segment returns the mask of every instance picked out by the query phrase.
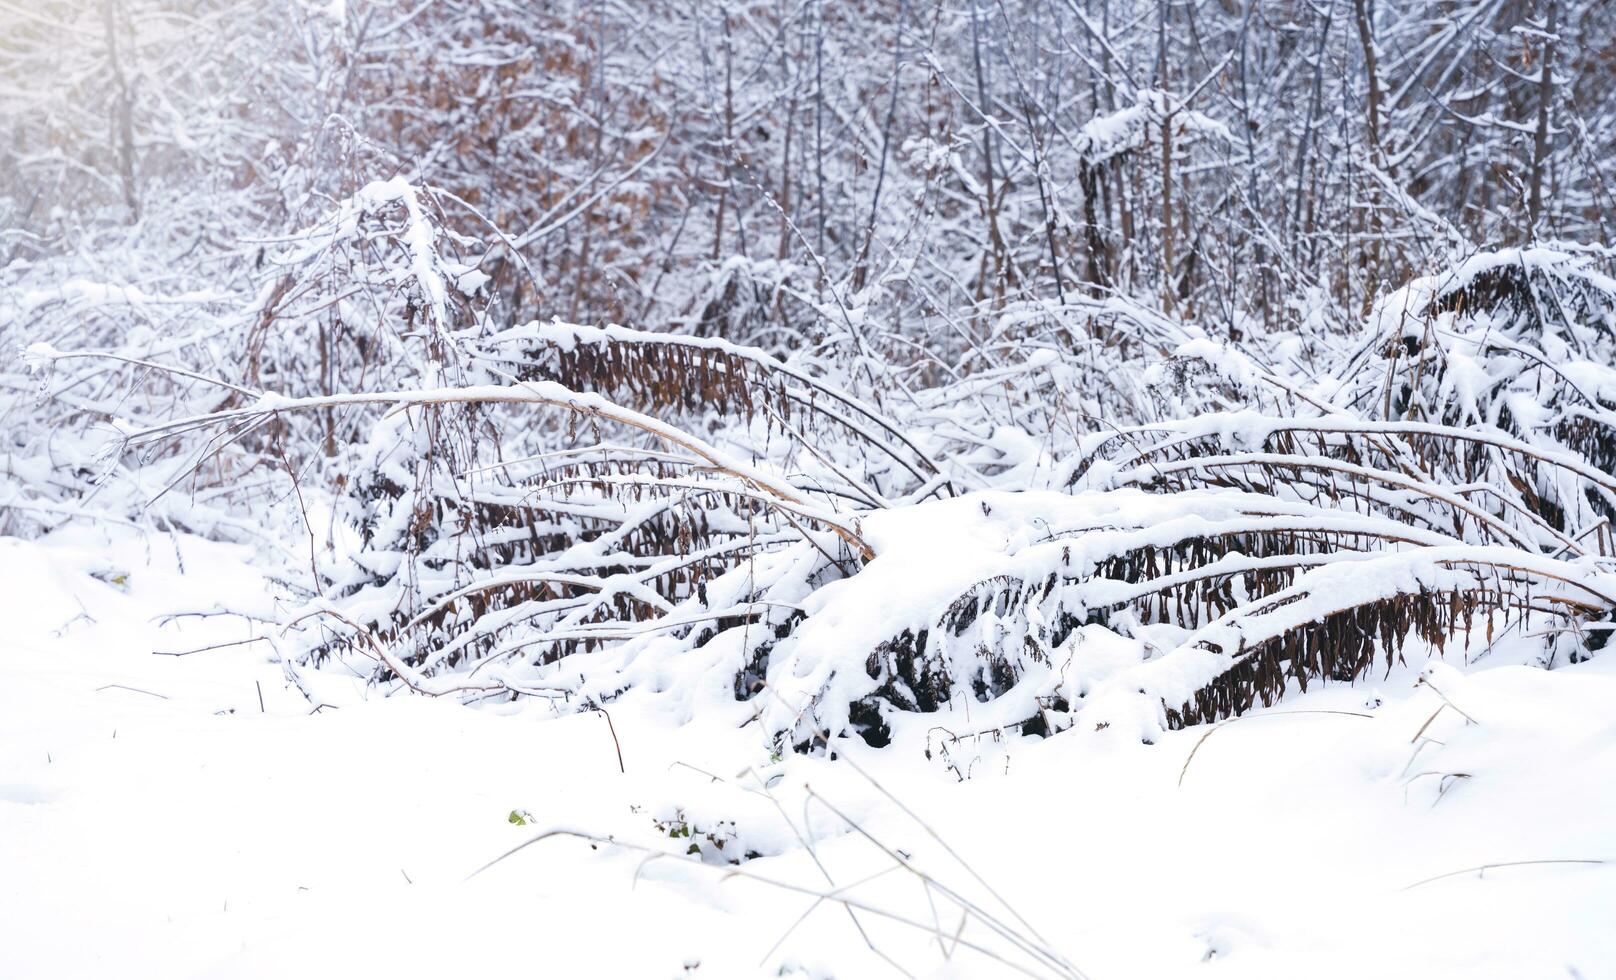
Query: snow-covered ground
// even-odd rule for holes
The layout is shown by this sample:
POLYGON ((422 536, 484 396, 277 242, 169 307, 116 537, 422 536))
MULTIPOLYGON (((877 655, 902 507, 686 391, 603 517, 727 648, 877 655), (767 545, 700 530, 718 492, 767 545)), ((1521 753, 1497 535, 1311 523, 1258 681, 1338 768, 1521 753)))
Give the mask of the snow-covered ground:
POLYGON ((1616 977, 1616 801, 1616 657, 1554 671, 1458 660, 1395 671, 1371 688, 1330 685, 1218 728, 1190 728, 1144 746, 1131 734, 1082 726, 1049 739, 930 731, 934 718, 906 718, 888 749, 839 745, 840 758, 773 757, 760 726, 701 716, 675 727, 633 691, 601 713, 558 713, 538 701, 492 708, 382 693, 333 671, 303 674, 320 710, 288 682, 270 641, 275 592, 244 549, 192 539, 77 527, 36 542, 0 538, 0 978, 594 976, 647 978, 1079 975, 1100 978, 1616 977))

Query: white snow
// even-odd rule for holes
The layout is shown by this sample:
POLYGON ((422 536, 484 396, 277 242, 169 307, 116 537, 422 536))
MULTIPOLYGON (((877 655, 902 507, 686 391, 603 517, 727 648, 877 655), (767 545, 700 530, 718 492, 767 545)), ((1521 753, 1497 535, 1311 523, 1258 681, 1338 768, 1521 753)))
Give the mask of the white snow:
MULTIPOLYGON (((1505 654, 1399 668, 1372 687, 1327 685, 1222 726, 1167 733, 1148 746, 1119 725, 1040 738, 938 731, 924 714, 899 717, 890 748, 839 743, 837 757, 772 757, 766 734, 728 712, 672 724, 648 694, 632 690, 600 713, 553 713, 541 699, 482 709, 420 696, 384 697, 338 667, 295 675, 323 709, 313 713, 264 640, 177 656, 157 655, 276 634, 246 617, 275 613, 276 595, 244 547, 81 524, 33 541, 0 539, 6 639, 0 645, 0 978, 581 976, 672 977, 835 977, 1016 975, 1001 956, 1039 976, 1056 976, 1060 957, 1091 978, 1604 977, 1616 962, 1616 869, 1615 860, 1616 659, 1549 671, 1504 664, 1505 654), (845 910, 792 889, 830 890, 859 904, 874 954, 845 910), (469 880, 468 876, 510 849, 555 828, 593 837, 544 838, 469 880), (962 916, 954 894, 1004 925, 1004 935, 962 916), (933 876, 929 888, 881 846, 933 876), (1042 965, 1015 944, 1050 951, 1042 965)), ((870 524, 876 549, 914 529, 870 524)))

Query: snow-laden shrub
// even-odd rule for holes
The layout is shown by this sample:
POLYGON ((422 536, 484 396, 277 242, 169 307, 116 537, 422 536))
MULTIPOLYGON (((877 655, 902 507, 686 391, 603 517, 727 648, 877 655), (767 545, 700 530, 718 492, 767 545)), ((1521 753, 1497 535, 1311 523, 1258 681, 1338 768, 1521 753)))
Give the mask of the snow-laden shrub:
POLYGON ((163 526, 190 528, 210 534, 250 534, 206 493, 180 504, 161 493, 171 483, 188 475, 195 461, 178 445, 164 445, 135 460, 107 459, 102 452, 121 427, 139 428, 170 416, 211 409, 229 395, 232 353, 222 325, 243 296, 228 283, 187 276, 163 276, 161 288, 143 288, 130 282, 158 278, 163 259, 104 235, 101 253, 16 262, 6 268, 8 286, 0 289, 0 344, 9 360, 0 372, 0 448, 0 531, 33 533, 78 518, 130 521, 144 514, 163 526))
MULTIPOLYGON (((1558 437, 1557 415, 1520 426, 1520 363, 1490 387, 1461 388, 1463 347, 1432 348, 1399 404, 1451 405, 1413 418, 1364 393, 1376 369, 1348 357, 1337 375, 1290 377, 1167 317, 1113 301, 1013 308, 954 375, 921 387, 859 352, 785 359, 719 338, 545 322, 495 330, 475 299, 473 263, 444 250, 476 247, 433 230, 424 208, 370 188, 330 226, 349 235, 299 254, 291 278, 340 298, 350 289, 386 306, 373 322, 396 331, 367 351, 340 350, 364 381, 354 392, 309 387, 308 344, 291 321, 277 363, 305 387, 234 395, 224 409, 134 432, 134 445, 217 425, 277 432, 317 458, 331 437, 321 413, 339 412, 356 439, 325 469, 359 545, 316 574, 322 594, 294 617, 309 663, 335 656, 381 684, 470 698, 540 696, 588 707, 634 691, 689 717, 718 701, 755 703, 754 716, 780 748, 810 749, 855 734, 876 745, 902 737, 916 715, 984 730, 1050 733, 1078 722, 1138 733, 1231 716, 1317 681, 1352 682, 1403 657, 1493 640, 1532 621, 1549 627, 1545 663, 1599 646, 1576 632, 1616 608, 1609 531, 1597 520, 1616 483, 1593 454, 1558 437), (374 259, 336 258, 338 241, 376 245, 374 259), (848 393, 863 376, 876 377, 883 406, 848 393)), ((1592 357, 1603 356, 1611 294, 1597 275, 1560 272, 1532 288, 1562 288, 1560 321, 1530 320, 1503 287, 1472 285, 1466 314, 1451 311, 1453 290, 1411 284, 1434 337, 1479 330, 1535 338, 1542 368, 1570 388, 1607 370, 1544 338, 1576 335, 1592 357)), ((1514 358, 1525 341, 1469 338, 1476 350, 1514 358)), ((1384 303, 1362 347, 1386 351, 1384 303)))
MULTIPOLYGON (((1250 408, 1151 423, 1094 435, 1072 469, 1071 486, 1106 489, 1132 487, 1176 495, 1211 487, 1256 494, 1315 508, 1322 520, 1378 523, 1385 534, 1357 535, 1306 522, 1255 548, 1248 541, 1204 548, 1191 567, 1214 569, 1231 558, 1262 560, 1266 575, 1245 578, 1211 624, 1193 634, 1163 661, 1203 665, 1201 685, 1152 686, 1172 723, 1214 719, 1275 698, 1313 675, 1350 681, 1414 636, 1440 651, 1456 633, 1513 629, 1535 613, 1550 629, 1544 661, 1582 656, 1604 644, 1603 630, 1581 635, 1581 623, 1608 618, 1612 605, 1610 511, 1616 488, 1608 463, 1613 314, 1616 288, 1590 257, 1530 249, 1477 256, 1447 274, 1415 281, 1378 304, 1360 355, 1345 362, 1339 376, 1301 387, 1233 353, 1185 345, 1206 384, 1224 392, 1251 391, 1250 408)), ((1185 609, 1185 582, 1165 588, 1163 608, 1185 609)))
MULTIPOLYGON (((1371 319, 1368 341, 1344 369, 1342 400, 1369 418, 1431 423, 1524 442, 1548 457, 1571 455, 1606 473, 1616 469, 1616 282, 1602 268, 1609 260, 1600 252, 1537 247, 1476 254, 1443 274, 1418 279, 1382 300, 1371 319)), ((1568 483, 1552 464, 1535 458, 1533 452, 1505 453, 1480 442, 1445 451, 1428 439, 1419 448, 1453 480, 1483 481, 1560 532, 1574 535, 1601 517, 1616 516, 1616 498, 1598 488, 1568 483)))

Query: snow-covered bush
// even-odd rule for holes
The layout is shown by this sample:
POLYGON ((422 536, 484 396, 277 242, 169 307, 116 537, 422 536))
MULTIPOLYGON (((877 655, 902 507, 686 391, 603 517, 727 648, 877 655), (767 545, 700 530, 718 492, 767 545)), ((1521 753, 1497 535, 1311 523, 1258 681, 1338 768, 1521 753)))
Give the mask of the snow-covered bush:
MULTIPOLYGON (((688 714, 713 697, 759 701, 759 718, 782 747, 810 748, 842 734, 885 745, 907 714, 971 714, 982 725, 1050 733, 1085 718, 1141 732, 1227 717, 1318 680, 1350 682, 1404 655, 1493 640, 1535 618, 1555 635, 1544 661, 1585 655, 1600 643, 1565 639, 1616 606, 1608 533, 1596 518, 1616 479, 1574 449, 1479 413, 1410 420, 1374 412, 1384 399, 1351 399, 1361 368, 1296 384, 1180 325, 1112 307, 1025 311, 998 328, 1019 349, 985 354, 952 385, 913 392, 892 416, 822 378, 838 361, 785 360, 716 338, 545 323, 492 331, 478 316, 456 329, 431 306, 436 281, 449 308, 471 268, 410 247, 410 233, 394 248, 400 271, 357 281, 405 306, 385 322, 412 324, 371 391, 266 393, 218 412, 134 434, 137 443, 207 424, 276 425, 314 448, 329 438, 308 420, 341 408, 371 422, 338 483, 360 543, 322 578, 330 589, 296 617, 310 661, 366 659, 375 681, 470 697, 543 696, 592 706, 631 691, 657 693, 688 714), (1131 372, 1137 350, 1187 336, 1159 370, 1131 372), (1549 513, 1544 499, 1583 503, 1549 513)), ((1564 330, 1600 332, 1609 297, 1586 275, 1564 330)), ((1506 297, 1496 308, 1472 306, 1474 319, 1520 318, 1506 297)), ((1381 351, 1384 312, 1367 325, 1381 351)))
POLYGON ((103 18, 61 2, 0 43, 0 83, 16 167, 0 167, 0 341, 25 354, 3 372, 5 529, 37 533, 61 520, 119 520, 263 542, 283 565, 289 669, 343 665, 379 685, 476 698, 548 697, 590 706, 634 691, 693 713, 714 697, 747 701, 780 746, 816 747, 829 738, 899 739, 920 714, 1051 733, 1078 718, 1141 731, 1227 716, 1317 679, 1356 680, 1380 664, 1544 620, 1546 664, 1596 651, 1608 626, 1616 461, 1616 288, 1605 248, 1544 241, 1545 234, 1603 234, 1601 156, 1616 129, 1586 114, 1610 20, 1585 16, 1554 30, 1517 4, 1430 34, 1442 57, 1377 60, 1393 38, 1427 38, 1422 6, 1389 2, 1346 33, 1330 9, 1300 9, 1283 28, 1215 11, 1185 39, 1180 8, 1134 6, 1103 26, 1069 4, 1035 0, 961 11, 836 7, 438 3, 238 4, 217 0, 170 21, 148 3, 106 4, 103 18), (72 107, 31 79, 56 60, 87 95, 72 107), (218 21, 202 80, 184 77, 184 50, 218 21), (1498 67, 1498 51, 1544 65, 1534 85, 1498 67), (262 33, 271 63, 252 71, 251 32, 262 33), (1511 118, 1470 105, 1497 88, 1511 118), (1502 204, 1488 159, 1509 172, 1502 204), (1430 91, 1444 115, 1410 103, 1430 91), (1481 252, 1470 241, 1529 242, 1481 252), (102 134, 86 106, 118 123, 102 134))

